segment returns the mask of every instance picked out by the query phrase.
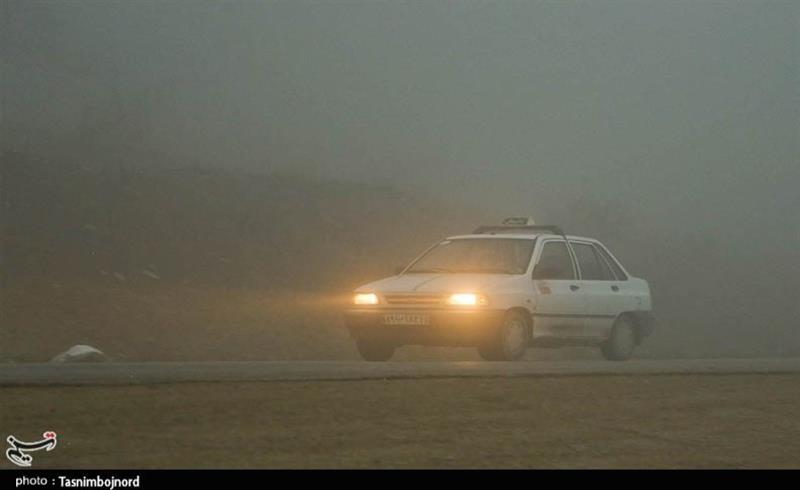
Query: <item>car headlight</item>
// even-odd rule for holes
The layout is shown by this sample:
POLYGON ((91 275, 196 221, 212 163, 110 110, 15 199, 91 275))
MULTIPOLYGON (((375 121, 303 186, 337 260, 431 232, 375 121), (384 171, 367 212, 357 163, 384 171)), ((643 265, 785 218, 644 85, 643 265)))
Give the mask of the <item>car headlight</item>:
POLYGON ((376 294, 372 293, 355 293, 353 300, 354 305, 374 305, 378 304, 378 298, 376 294))
POLYGON ((485 295, 474 293, 456 293, 450 295, 447 299, 447 304, 455 306, 482 306, 488 304, 488 300, 485 295))

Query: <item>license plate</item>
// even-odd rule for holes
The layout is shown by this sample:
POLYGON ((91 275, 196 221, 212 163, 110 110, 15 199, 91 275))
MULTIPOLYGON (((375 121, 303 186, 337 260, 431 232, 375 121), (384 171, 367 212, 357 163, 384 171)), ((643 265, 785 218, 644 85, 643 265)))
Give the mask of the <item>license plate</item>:
POLYGON ((388 314, 383 316, 384 325, 427 325, 430 323, 430 319, 429 315, 413 314, 388 314))

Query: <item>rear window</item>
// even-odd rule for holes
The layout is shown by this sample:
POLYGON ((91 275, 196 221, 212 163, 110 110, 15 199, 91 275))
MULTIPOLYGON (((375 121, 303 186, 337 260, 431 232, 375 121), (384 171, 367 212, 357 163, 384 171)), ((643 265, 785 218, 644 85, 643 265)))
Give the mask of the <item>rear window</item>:
POLYGON ((615 279, 612 271, 607 263, 599 254, 594 246, 590 244, 578 243, 573 243, 573 249, 577 258, 581 273, 582 280, 592 280, 609 281, 615 279))
POLYGON ((597 246, 595 247, 600 254, 607 262, 613 270, 617 280, 626 280, 628 279, 627 275, 613 257, 601 246, 597 246))

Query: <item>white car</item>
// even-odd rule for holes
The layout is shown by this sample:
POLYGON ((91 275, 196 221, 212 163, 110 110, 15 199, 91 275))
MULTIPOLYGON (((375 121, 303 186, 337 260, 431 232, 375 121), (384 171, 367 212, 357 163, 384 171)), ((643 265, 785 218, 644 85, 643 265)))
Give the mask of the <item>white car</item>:
POLYGON ((370 361, 389 360, 398 346, 407 345, 474 346, 485 360, 515 360, 521 358, 528 346, 594 345, 599 347, 607 360, 627 360, 635 349, 654 329, 650 289, 645 280, 631 276, 608 249, 596 239, 566 235, 556 226, 532 225, 527 219, 509 218, 498 226, 481 226, 471 234, 450 237, 434 245, 394 276, 363 285, 355 290, 351 305, 345 313, 346 324, 362 357, 370 361))

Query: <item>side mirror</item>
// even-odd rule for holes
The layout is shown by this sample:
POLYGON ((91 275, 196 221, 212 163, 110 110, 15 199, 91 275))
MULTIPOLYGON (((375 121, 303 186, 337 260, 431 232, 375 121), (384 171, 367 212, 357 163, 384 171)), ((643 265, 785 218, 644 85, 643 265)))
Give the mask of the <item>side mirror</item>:
POLYGON ((396 266, 394 269, 394 275, 399 275, 405 270, 406 266, 396 266))

